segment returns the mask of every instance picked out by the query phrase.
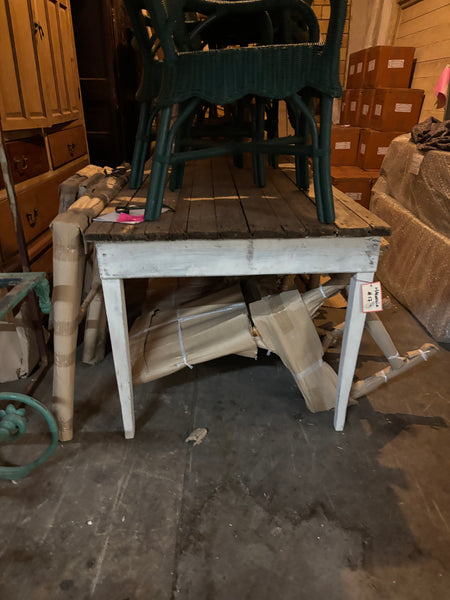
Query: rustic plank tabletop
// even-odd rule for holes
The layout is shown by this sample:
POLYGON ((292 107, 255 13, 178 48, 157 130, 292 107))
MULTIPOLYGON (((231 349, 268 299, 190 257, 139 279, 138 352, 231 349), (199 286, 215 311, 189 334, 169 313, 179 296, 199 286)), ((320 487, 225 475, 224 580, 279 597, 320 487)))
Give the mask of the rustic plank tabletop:
MULTIPOLYGON (((239 169, 233 166, 231 158, 221 157, 187 164, 182 188, 174 192, 167 189, 163 205, 169 208, 157 221, 129 224, 94 221, 86 232, 86 241, 116 241, 206 239, 296 238, 333 236, 346 237, 388 236, 391 228, 383 221, 338 190, 334 189, 336 218, 334 224, 323 224, 318 221, 313 199, 297 189, 294 183, 295 168, 288 158, 280 160, 280 169, 266 169, 267 183, 263 189, 253 184, 250 168, 239 169)), ((107 211, 118 205, 137 204, 144 208, 148 184, 147 180, 139 190, 124 189, 111 203, 107 211)))

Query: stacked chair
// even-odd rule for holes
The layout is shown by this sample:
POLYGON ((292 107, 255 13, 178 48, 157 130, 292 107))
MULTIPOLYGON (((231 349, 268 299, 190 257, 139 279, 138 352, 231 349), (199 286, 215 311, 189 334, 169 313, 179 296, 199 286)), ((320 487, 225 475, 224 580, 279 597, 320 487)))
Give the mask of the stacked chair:
POLYGON ((318 219, 326 224, 334 221, 334 209, 330 173, 330 145, 333 99, 343 94, 339 79, 340 48, 346 13, 347 0, 330 0, 331 14, 325 43, 320 43, 317 21, 308 2, 295 0, 125 0, 137 41, 143 56, 143 78, 137 98, 141 103, 141 115, 133 160, 132 185, 140 185, 153 123, 157 115, 157 133, 144 220, 155 220, 160 217, 169 165, 172 165, 171 188, 175 189, 182 184, 183 168, 186 161, 228 154, 252 153, 254 178, 257 185, 265 185, 263 155, 287 154, 296 156, 297 187, 308 190, 309 180, 307 165, 308 158, 312 159, 314 187, 318 219), (231 139, 217 141, 195 134, 194 117, 206 106, 238 105, 251 99, 253 119, 250 134, 243 130, 231 139), (279 100, 286 101, 296 135, 281 139, 277 133, 275 108, 279 100), (244 20, 258 24, 255 42, 248 31, 244 37, 232 24, 244 20), (315 104, 319 106, 320 130, 315 120, 315 104))

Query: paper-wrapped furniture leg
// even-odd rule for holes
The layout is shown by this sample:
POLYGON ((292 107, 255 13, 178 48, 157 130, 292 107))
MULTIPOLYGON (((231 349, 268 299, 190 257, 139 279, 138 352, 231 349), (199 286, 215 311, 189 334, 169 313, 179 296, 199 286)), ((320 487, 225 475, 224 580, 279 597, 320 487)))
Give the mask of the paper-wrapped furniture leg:
POLYGON ((107 330, 106 314, 101 283, 99 275, 97 262, 94 253, 93 260, 93 266, 91 290, 82 305, 86 304, 86 316, 83 345, 82 362, 86 364, 96 364, 104 359, 107 330))
MULTIPOLYGON (((91 221, 102 211, 105 206, 127 183, 129 174, 124 168, 117 172, 104 176, 99 180, 96 172, 85 181, 94 180, 94 184, 63 213, 58 215, 51 224, 53 235, 53 282, 54 362, 53 400, 61 441, 69 441, 73 435, 73 408, 76 353, 80 310, 86 263, 86 252, 83 235, 91 221)), ((104 351, 102 347, 106 333, 102 295, 100 289, 87 309, 87 345, 84 356, 90 359, 86 362, 97 362, 96 358, 103 357, 104 351), (92 320, 98 321, 92 328, 92 320)), ((94 279, 97 266, 93 266, 94 279)))
POLYGON ((81 232, 88 226, 88 216, 78 212, 69 211, 58 216, 52 224, 53 238, 53 275, 54 279, 53 296, 54 354, 53 400, 59 431, 60 441, 72 440, 74 384, 77 340, 78 333, 79 313, 83 283, 85 264, 85 252, 81 232))

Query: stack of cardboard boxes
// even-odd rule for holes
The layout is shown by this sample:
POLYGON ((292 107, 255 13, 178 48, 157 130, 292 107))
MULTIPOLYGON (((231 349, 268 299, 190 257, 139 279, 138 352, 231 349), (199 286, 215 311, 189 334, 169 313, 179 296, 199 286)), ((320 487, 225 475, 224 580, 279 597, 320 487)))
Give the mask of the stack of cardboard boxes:
POLYGON ((423 90, 409 88, 414 58, 414 47, 375 46, 350 54, 347 87, 342 100, 340 125, 334 125, 332 129, 332 139, 331 172, 333 185, 344 192, 367 208, 369 207, 371 188, 378 176, 381 164, 391 141, 402 133, 409 132, 418 121, 424 94, 423 90))

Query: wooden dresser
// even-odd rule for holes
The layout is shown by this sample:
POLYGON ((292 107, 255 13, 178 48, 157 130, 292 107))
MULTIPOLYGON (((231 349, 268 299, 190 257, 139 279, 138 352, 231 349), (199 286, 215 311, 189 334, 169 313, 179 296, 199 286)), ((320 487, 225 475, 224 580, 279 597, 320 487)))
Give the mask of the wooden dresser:
MULTIPOLYGON (((0 116, 6 142, 6 149, 16 189, 19 210, 33 270, 52 271, 52 262, 50 222, 57 215, 59 202, 58 187, 60 183, 89 162, 81 100, 69 0, 0 0, 0 116)), ((0 271, 17 271, 20 265, 13 226, 3 180, 0 175, 0 271)))

